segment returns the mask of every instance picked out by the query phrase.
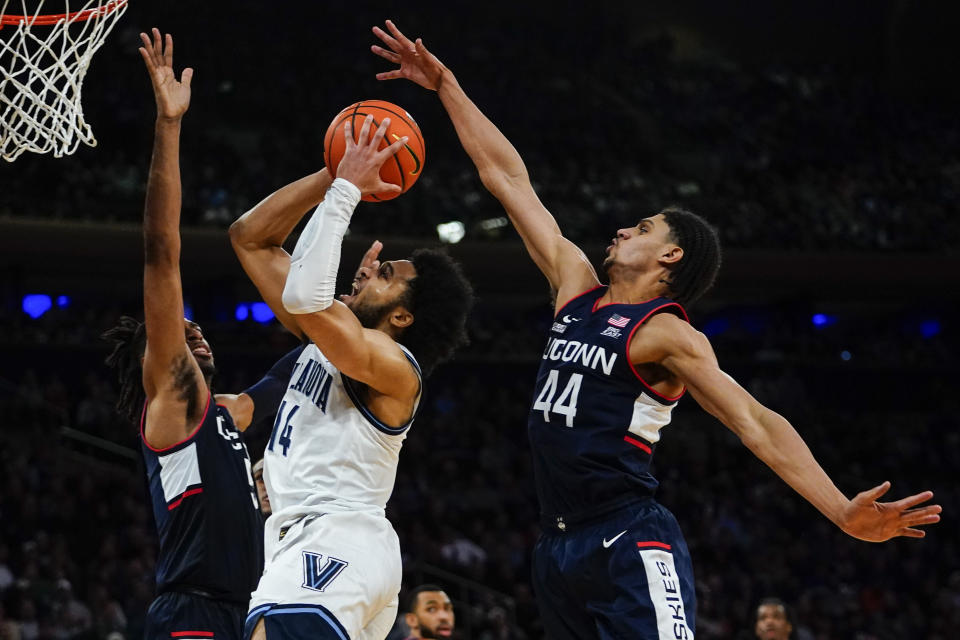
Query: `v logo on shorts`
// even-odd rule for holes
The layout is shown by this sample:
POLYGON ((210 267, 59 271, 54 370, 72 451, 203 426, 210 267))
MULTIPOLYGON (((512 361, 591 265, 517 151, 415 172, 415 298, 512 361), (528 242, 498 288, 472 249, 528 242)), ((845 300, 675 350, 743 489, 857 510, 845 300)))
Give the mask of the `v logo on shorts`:
POLYGON ((602 543, 604 548, 608 548, 627 532, 627 530, 625 530, 620 533, 608 541, 605 537, 602 543))
POLYGON ((328 556, 326 562, 321 564, 324 555, 305 551, 303 555, 304 571, 304 581, 301 587, 322 592, 331 583, 348 564, 347 562, 328 556))

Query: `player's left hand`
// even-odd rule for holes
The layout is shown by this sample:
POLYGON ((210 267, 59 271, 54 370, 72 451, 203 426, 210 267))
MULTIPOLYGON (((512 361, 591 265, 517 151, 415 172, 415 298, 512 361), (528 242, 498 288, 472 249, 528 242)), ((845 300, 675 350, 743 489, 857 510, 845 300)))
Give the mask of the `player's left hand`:
POLYGON ((191 92, 190 86, 194 69, 185 68, 181 75, 181 80, 177 81, 173 68, 173 40, 171 34, 166 34, 164 43, 162 43, 160 31, 156 28, 152 28, 152 40, 146 33, 139 33, 144 46, 138 49, 150 74, 157 104, 158 118, 173 120, 179 120, 189 107, 191 92))
POLYGON ((445 67, 436 56, 427 50, 420 38, 412 41, 402 34, 392 21, 386 20, 386 26, 389 33, 375 26, 373 32, 389 49, 375 45, 371 45, 371 51, 377 55, 400 66, 392 71, 377 73, 377 80, 386 80, 406 78, 428 89, 438 91, 445 67))
POLYGON ((860 493, 850 501, 838 524, 848 534, 863 541, 882 542, 898 536, 921 538, 925 536, 925 532, 915 527, 939 522, 942 509, 940 505, 931 505, 920 508, 911 508, 933 498, 933 491, 927 491, 893 502, 882 503, 877 501, 891 488, 888 480, 875 488, 860 493))

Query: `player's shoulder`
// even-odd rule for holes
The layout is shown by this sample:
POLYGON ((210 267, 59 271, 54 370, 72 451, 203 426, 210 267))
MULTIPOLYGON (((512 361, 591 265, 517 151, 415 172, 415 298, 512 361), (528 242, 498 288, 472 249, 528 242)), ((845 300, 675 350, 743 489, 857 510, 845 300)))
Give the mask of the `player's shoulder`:
POLYGON ((712 350, 709 341, 706 336, 695 328, 683 318, 671 313, 657 313, 652 316, 642 325, 637 330, 630 344, 631 356, 639 356, 641 352, 656 356, 649 359, 657 360, 680 353, 696 353, 712 350))

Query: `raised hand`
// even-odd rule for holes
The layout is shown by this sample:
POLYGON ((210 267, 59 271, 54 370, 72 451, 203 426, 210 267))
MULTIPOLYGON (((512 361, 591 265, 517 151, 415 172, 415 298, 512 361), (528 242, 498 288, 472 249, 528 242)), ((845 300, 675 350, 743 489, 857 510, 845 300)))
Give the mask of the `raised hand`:
POLYGON ((932 505, 920 508, 911 508, 934 497, 930 490, 894 502, 882 503, 876 501, 890 489, 890 482, 885 483, 858 494, 849 504, 840 525, 845 532, 852 536, 865 541, 882 542, 898 536, 921 538, 925 536, 925 532, 915 527, 939 522, 942 509, 940 505, 932 505))
POLYGON ((383 247, 383 243, 376 239, 367 250, 363 256, 359 266, 352 281, 352 286, 350 294, 343 294, 339 297, 341 301, 347 302, 359 293, 370 279, 376 274, 379 269, 380 265, 379 255, 383 247))
POLYGON ((403 136, 390 145, 381 150, 377 150, 390 124, 390 118, 384 119, 371 138, 370 129, 373 122, 373 115, 366 115, 359 133, 359 140, 355 142, 350 119, 344 122, 345 152, 335 172, 336 178, 342 178, 354 184, 365 195, 373 193, 399 193, 402 188, 398 185, 387 183, 380 178, 379 171, 383 164, 398 151, 399 151, 408 140, 408 136, 403 136))
POLYGON ((372 44, 371 49, 373 53, 399 66, 399 68, 391 71, 376 74, 377 80, 387 80, 405 78, 435 92, 439 88, 445 68, 438 58, 428 51, 419 37, 414 43, 402 34, 392 21, 386 20, 387 32, 374 25, 373 32, 389 49, 372 44))
POLYGON ((156 28, 152 28, 152 39, 145 33, 139 34, 144 46, 138 49, 150 74, 157 105, 158 118, 174 120, 180 119, 189 107, 191 91, 190 85, 194 69, 185 68, 178 82, 173 69, 173 40, 170 34, 165 35, 165 44, 162 44, 160 31, 156 28))
POLYGON ((380 266, 379 255, 383 247, 383 243, 376 239, 365 253, 357 270, 353 281, 362 287, 362 283, 369 279, 376 273, 380 266))

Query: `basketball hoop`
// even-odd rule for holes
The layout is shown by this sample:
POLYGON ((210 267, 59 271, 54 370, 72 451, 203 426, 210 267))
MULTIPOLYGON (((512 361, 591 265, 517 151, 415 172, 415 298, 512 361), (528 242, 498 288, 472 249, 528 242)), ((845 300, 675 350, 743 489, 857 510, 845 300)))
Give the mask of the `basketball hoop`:
POLYGON ((80 0, 81 8, 70 12, 70 0, 64 0, 66 12, 58 14, 40 14, 44 0, 40 0, 35 12, 28 12, 25 0, 19 2, 22 12, 19 16, 8 13, 9 0, 0 0, 0 112, 0 156, 11 162, 24 152, 45 153, 52 151, 57 158, 74 153, 81 142, 96 147, 96 140, 84 119, 81 102, 81 87, 92 58, 127 8, 127 0, 80 0))

